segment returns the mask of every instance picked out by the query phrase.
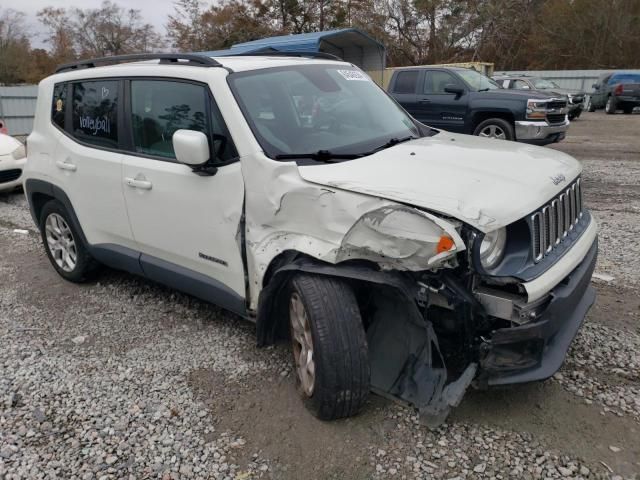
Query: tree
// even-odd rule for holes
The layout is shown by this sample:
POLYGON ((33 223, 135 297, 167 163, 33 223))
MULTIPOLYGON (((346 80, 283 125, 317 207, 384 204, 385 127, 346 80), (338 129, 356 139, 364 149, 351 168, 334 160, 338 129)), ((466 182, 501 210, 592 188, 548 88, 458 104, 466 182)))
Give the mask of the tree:
POLYGON ((149 52, 161 47, 163 42, 160 36, 150 24, 142 22, 140 11, 135 9, 125 9, 110 1, 105 0, 99 9, 86 9, 74 8, 68 9, 47 7, 38 13, 38 17, 49 32, 47 40, 51 44, 54 56, 67 57, 71 56, 82 57, 97 57, 130 53, 149 52))
POLYGON ((25 17, 23 13, 10 9, 0 10, 0 84, 11 84, 24 82, 26 75, 26 69, 24 60, 29 57, 30 45, 24 20, 25 17))

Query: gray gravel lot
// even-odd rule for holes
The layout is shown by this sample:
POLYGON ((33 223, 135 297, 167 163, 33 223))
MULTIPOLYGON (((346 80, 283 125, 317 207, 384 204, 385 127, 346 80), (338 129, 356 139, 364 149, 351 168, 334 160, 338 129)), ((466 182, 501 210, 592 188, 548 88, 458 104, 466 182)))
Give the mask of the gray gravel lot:
POLYGON ((447 479, 640 478, 640 134, 640 116, 585 113, 571 128, 569 139, 555 147, 583 160, 586 200, 600 224, 600 255, 597 272, 613 276, 613 281, 595 281, 599 296, 560 373, 547 382, 511 388, 470 392, 443 427, 431 432, 419 424, 413 411, 374 396, 360 417, 325 424, 308 415, 296 395, 286 346, 256 349, 253 326, 208 304, 121 272, 105 271, 97 283, 80 286, 62 281, 49 265, 21 194, 0 194, 0 479, 60 478, 65 479, 175 478, 226 479, 334 479, 402 478, 447 479))

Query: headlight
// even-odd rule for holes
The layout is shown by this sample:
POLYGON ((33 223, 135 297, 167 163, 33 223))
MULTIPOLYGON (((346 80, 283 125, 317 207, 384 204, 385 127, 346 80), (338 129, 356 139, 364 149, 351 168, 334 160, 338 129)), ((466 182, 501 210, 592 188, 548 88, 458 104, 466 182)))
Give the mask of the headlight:
POLYGON ((531 119, 546 119, 547 107, 546 109, 547 103, 545 100, 530 99, 527 101, 526 118, 531 119))
POLYGON ((16 160, 19 160, 25 158, 26 154, 26 152, 25 147, 22 145, 17 148, 11 153, 12 157, 16 160))
POLYGON ((501 262, 504 257, 507 236, 506 232, 506 228, 503 227, 485 235, 480 246, 480 258, 482 266, 486 269, 491 269, 497 266, 501 262))

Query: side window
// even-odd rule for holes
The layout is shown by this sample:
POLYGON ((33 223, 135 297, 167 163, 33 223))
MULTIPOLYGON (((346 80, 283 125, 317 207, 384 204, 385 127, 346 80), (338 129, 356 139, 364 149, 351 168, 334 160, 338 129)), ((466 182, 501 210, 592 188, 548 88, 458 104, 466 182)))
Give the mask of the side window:
POLYGON ((524 90, 529 90, 530 86, 525 82, 521 80, 515 79, 517 80, 512 80, 511 83, 510 87, 511 89, 524 90))
POLYGON ((433 71, 429 71, 425 79, 424 93, 429 94, 447 94, 444 89, 449 84, 453 84, 457 86, 462 86, 458 80, 454 76, 447 72, 435 70, 433 71))
POLYGON ((114 148, 118 148, 118 131, 117 127, 118 103, 118 94, 119 80, 102 80, 73 83, 72 135, 78 140, 100 146, 114 148))
POLYGON ((420 72, 417 70, 407 71, 399 72, 397 75, 393 91, 395 93, 412 94, 416 93, 416 88, 417 82, 420 72))
POLYGON ((183 129, 199 131, 206 134, 218 161, 224 162, 237 156, 219 111, 213 105, 209 108, 209 98, 205 87, 189 83, 157 80, 131 80, 131 105, 133 137, 133 144, 136 152, 175 160, 172 138, 176 130, 183 129))
POLYGON ((52 107, 51 120, 54 124, 58 126, 63 130, 65 129, 65 118, 66 104, 67 88, 67 84, 56 84, 53 90, 52 107))

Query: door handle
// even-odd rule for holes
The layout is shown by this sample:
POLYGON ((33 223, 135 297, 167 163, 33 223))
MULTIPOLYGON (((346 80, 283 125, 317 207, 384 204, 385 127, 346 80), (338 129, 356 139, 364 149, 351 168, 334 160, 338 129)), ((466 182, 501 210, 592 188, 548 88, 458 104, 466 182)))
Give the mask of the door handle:
POLYGON ((69 159, 68 159, 64 161, 59 160, 55 162, 57 167, 63 170, 71 171, 75 171, 77 170, 77 166, 75 164, 71 163, 69 159))
POLYGON ((152 188, 152 184, 151 182, 146 180, 128 177, 125 177, 125 182, 129 187, 141 189, 146 190, 151 190, 152 188))
POLYGON ((427 98, 423 98, 419 100, 419 103, 424 104, 432 103, 431 102, 431 100, 427 98))

